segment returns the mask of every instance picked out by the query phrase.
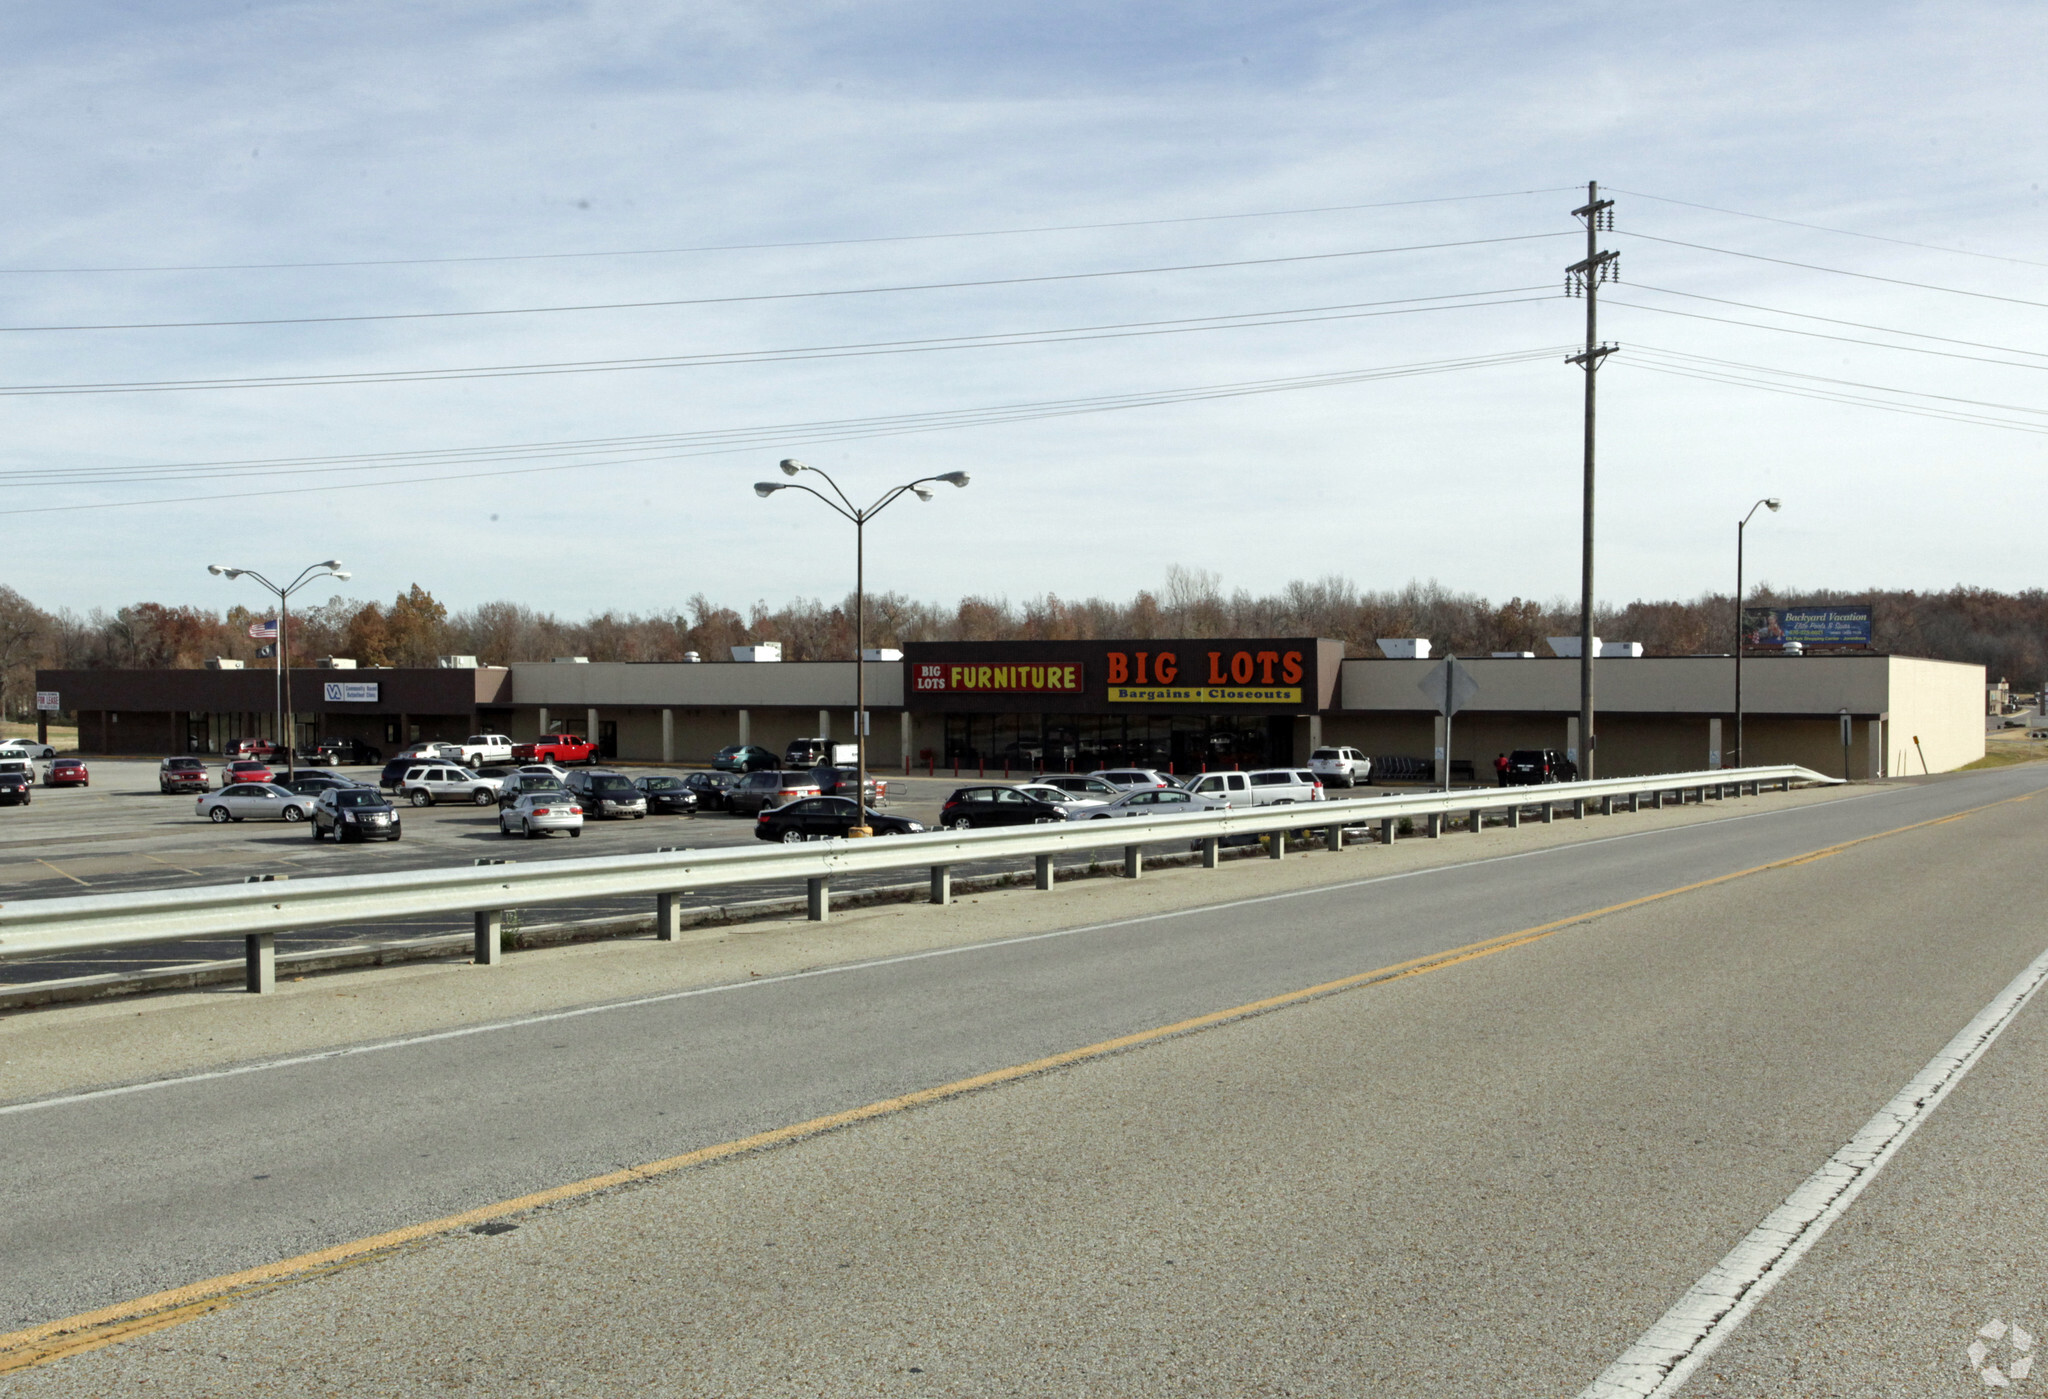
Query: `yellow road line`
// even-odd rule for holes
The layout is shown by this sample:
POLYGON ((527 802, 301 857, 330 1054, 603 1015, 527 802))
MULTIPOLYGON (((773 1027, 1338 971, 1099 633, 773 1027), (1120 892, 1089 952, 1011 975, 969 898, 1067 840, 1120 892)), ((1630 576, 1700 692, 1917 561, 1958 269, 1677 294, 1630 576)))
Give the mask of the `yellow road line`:
POLYGON ((189 875, 198 876, 200 872, 168 861, 143 851, 144 858, 189 875))
POLYGON ((1635 898, 1452 949, 1118 1037, 1019 1064, 548 1189, 141 1297, 0 1336, 0 1374, 33 1367, 167 1328, 287 1284, 308 1280, 383 1257, 426 1238, 781 1145, 1356 988, 1401 980, 1452 967, 1540 941, 1579 924, 1770 871, 1804 865, 1874 841, 1950 822, 2039 795, 2031 792, 1943 817, 1922 821, 1635 898))
POLYGON ((69 873, 56 865, 40 857, 35 857, 35 862, 41 864, 61 876, 85 887, 91 887, 87 881, 69 873))

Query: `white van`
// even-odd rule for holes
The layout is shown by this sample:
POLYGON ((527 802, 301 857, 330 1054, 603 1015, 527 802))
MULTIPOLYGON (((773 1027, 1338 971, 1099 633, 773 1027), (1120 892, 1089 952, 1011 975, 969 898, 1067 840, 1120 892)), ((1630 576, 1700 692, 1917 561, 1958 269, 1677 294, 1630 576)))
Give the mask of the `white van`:
POLYGON ((1350 787, 1370 780, 1372 766, 1370 758, 1358 750, 1348 747, 1316 748, 1310 755, 1308 766, 1326 786, 1350 787))
POLYGON ((1189 792, 1222 800, 1232 807, 1253 807, 1325 800, 1325 792, 1314 772, 1300 769, 1266 769, 1247 772, 1213 772, 1189 779, 1187 785, 1189 792))

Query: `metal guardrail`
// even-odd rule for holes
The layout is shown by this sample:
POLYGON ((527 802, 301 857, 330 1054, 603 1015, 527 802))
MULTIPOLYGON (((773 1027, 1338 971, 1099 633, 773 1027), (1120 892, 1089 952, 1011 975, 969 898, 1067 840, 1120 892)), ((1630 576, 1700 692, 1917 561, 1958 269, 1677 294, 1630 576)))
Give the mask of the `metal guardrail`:
POLYGON ((1119 819, 734 849, 679 849, 640 854, 467 866, 30 900, 0 904, 0 960, 239 934, 247 940, 250 990, 272 989, 275 933, 425 914, 471 913, 475 920, 477 962, 498 962, 504 913, 509 909, 632 895, 656 897, 656 938, 675 937, 682 895, 717 886, 804 879, 813 920, 828 917, 832 878, 876 871, 930 867, 932 901, 948 902, 952 865, 1002 858, 1036 857, 1038 888, 1052 888, 1054 857, 1064 852, 1123 846, 1127 877, 1140 874, 1142 845, 1183 840, 1196 842, 1213 868, 1221 841, 1232 836, 1270 836, 1269 854, 1284 856, 1288 831, 1320 830, 1329 848, 1341 848, 1345 831, 1377 824, 1381 841, 1396 839, 1401 821, 1422 819, 1433 836, 1451 819, 1468 814, 1476 832, 1496 813, 1515 825, 1527 811, 1550 821, 1561 806, 1582 817, 1595 804, 1606 813, 1675 795, 1681 800, 1795 785, 1840 785, 1840 781, 1797 765, 1700 771, 1538 786, 1482 789, 1233 809, 1214 813, 1119 819))

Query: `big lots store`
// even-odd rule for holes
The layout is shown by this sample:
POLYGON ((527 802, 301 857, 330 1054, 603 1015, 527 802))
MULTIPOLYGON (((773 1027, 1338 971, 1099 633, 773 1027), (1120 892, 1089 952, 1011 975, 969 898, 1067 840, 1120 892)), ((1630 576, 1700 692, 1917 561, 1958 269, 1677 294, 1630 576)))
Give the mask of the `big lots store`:
MULTIPOLYGON (((870 762, 880 767, 1025 771, 1141 764, 1180 771, 1297 763, 1326 743, 1487 773, 1495 753, 1520 748, 1578 749, 1578 662, 1550 657, 1461 660, 1478 688, 1446 732, 1422 686, 1437 661, 1344 657, 1341 641, 1288 638, 916 643, 865 662, 870 762)), ((722 746, 748 742, 778 750, 796 736, 853 737, 854 662, 705 662, 701 663, 547 662, 413 669, 300 670, 292 673, 289 729, 296 743, 349 735, 383 748, 489 731, 525 738, 560 728, 590 733, 618 761, 703 764, 722 746)), ((1791 762, 1854 777, 1948 771, 1984 754, 1982 667, 1865 652, 1748 658, 1744 670, 1745 738, 1751 763, 1791 762)), ((235 738, 274 734, 276 678, 267 671, 39 671, 37 683, 75 720, 86 753, 218 752, 235 738)), ((1726 655, 1597 660, 1597 773, 1609 776, 1715 767, 1734 761, 1734 661, 1726 655)))

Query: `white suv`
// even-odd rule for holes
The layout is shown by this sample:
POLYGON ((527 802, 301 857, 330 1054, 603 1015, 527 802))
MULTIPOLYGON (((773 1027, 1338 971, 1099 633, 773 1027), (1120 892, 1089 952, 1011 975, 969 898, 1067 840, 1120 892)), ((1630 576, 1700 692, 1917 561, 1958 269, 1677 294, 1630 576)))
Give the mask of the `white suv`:
POLYGON ((463 763, 472 768, 495 764, 509 764, 512 758, 514 743, 509 736, 501 734, 476 734, 468 737, 458 745, 463 763))
POLYGON ((1188 790, 1197 795, 1216 799, 1239 808, 1326 800, 1323 788, 1312 771, 1293 769, 1267 769, 1248 772, 1213 772, 1189 779, 1188 790))
POLYGON ((1316 748, 1310 755, 1308 766, 1326 786, 1338 786, 1349 787, 1369 780, 1372 766, 1370 759, 1356 749, 1347 747, 1316 748))

